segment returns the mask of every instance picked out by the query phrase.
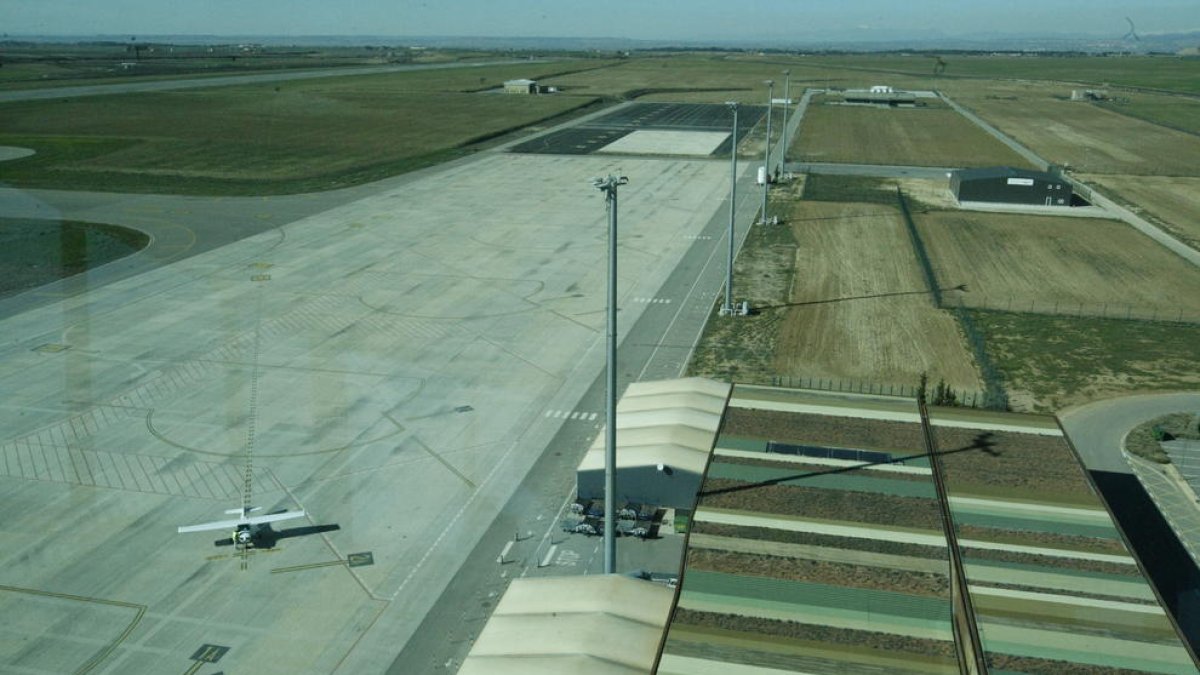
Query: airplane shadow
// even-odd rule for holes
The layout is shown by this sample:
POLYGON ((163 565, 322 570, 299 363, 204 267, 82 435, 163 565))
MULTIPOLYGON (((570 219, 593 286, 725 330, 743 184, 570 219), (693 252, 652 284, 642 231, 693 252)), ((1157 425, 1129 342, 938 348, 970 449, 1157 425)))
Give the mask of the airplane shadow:
MULTIPOLYGON (((843 297, 809 301, 752 307, 752 312, 754 313, 780 309, 838 303, 856 300, 861 300, 903 296, 922 295, 928 295, 930 291, 922 290, 920 291, 905 291, 843 297)), ((946 292, 954 290, 967 292, 967 284, 961 284, 956 286, 938 289, 942 292, 946 292)))
MULTIPOLYGON (((699 492, 698 497, 703 497, 738 492, 798 481, 817 476, 856 472, 868 467, 889 464, 903 464, 909 460, 915 460, 927 457, 924 453, 893 457, 887 460, 866 462, 856 465, 794 474, 757 482, 699 492)), ((980 451, 992 457, 998 457, 1003 454, 995 448, 994 432, 987 431, 976 435, 970 444, 959 448, 937 451, 938 456, 945 456, 972 451, 980 451)), ((772 460, 771 453, 763 453, 763 459, 772 460)))

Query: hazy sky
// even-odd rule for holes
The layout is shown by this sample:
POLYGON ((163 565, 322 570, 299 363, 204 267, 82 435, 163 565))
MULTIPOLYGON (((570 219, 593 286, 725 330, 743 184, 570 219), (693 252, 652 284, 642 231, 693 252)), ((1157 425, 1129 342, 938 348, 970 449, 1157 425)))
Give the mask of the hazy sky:
POLYGON ((1131 16, 1140 34, 1200 30, 1200 0, 832 0, 83 0, 0 0, 0 32, 12 35, 129 34, 302 35, 405 35, 615 37, 651 39, 746 39, 791 36, 872 39, 936 33, 953 36, 993 33, 1049 34, 1082 33, 1120 37, 1128 28, 1124 17, 1131 16))

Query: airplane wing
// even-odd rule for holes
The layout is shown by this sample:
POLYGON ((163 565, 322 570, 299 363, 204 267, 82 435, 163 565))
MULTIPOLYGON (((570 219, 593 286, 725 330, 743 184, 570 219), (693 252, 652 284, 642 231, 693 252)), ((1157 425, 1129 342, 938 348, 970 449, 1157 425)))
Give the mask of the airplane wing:
POLYGON ((205 531, 214 530, 227 530, 235 528, 239 525, 244 523, 245 521, 238 519, 233 520, 218 521, 195 525, 185 526, 181 526, 176 529, 178 533, 205 531))
POLYGON ((218 530, 227 530, 236 528, 240 525, 270 523, 304 517, 307 513, 301 509, 300 511, 288 511, 280 513, 261 515, 243 519, 217 521, 195 525, 177 527, 177 532, 181 533, 218 530))
POLYGON ((288 511, 280 513, 262 515, 260 516, 254 516, 242 521, 251 524, 259 524, 275 522, 299 518, 306 516, 306 512, 302 510, 298 511, 288 511))

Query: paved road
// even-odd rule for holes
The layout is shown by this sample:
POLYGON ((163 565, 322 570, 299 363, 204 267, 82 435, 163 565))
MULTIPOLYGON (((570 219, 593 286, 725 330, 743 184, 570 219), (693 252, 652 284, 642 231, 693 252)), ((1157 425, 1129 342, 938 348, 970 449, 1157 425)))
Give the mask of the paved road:
POLYGON ((142 82, 132 82, 19 90, 0 92, 0 103, 22 101, 71 98, 129 93, 153 92, 240 85, 346 76, 384 74, 397 72, 462 68, 520 63, 543 63, 548 60, 508 59, 461 63, 417 64, 332 68, 313 70, 289 71, 142 82))
POLYGON ((1200 392, 1188 392, 1119 397, 1091 403, 1067 410, 1059 414, 1062 423, 1078 450, 1088 470, 1127 473, 1131 471, 1121 452, 1124 436, 1139 424, 1158 416, 1183 410, 1200 410, 1200 392))
MULTIPOLYGON (((518 565, 497 564, 497 554, 519 529, 530 523, 539 523, 530 540, 534 546, 557 531, 557 515, 574 493, 574 469, 599 431, 599 426, 585 429, 563 427, 546 448, 542 456, 463 565, 429 614, 387 672, 393 674, 454 672, 470 650, 470 640, 485 625, 490 610, 511 579, 528 574, 540 562, 536 551, 518 565)), ((618 348, 618 391, 623 391, 630 382, 678 377, 683 373, 691 351, 724 288, 728 229, 728 199, 714 214, 655 297, 666 302, 653 305, 638 318, 618 348)), ((760 194, 756 188, 750 162, 741 163, 735 236, 739 249, 757 213, 760 194)), ((619 539, 617 554, 619 571, 645 566, 638 540, 619 539)), ((592 382, 576 409, 603 411, 605 380, 602 371, 592 382)), ((592 564, 554 570, 559 574, 602 573, 599 557, 592 564)), ((656 572, 678 569, 652 569, 656 572)), ((635 217, 623 212, 622 218, 635 217)))
POLYGON ((1060 413, 1059 417, 1088 470, 1136 475, 1193 559, 1200 565, 1200 509, 1192 492, 1172 468, 1125 456, 1121 449, 1127 434, 1140 424, 1159 416, 1177 412, 1200 412, 1200 392, 1187 392, 1131 396, 1095 402, 1060 413))

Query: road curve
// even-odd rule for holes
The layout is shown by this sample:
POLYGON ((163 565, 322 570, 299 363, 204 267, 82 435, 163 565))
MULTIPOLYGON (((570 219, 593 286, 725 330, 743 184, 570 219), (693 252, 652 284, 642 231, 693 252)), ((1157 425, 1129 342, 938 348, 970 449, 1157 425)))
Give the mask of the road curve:
POLYGON ((1122 453, 1124 437, 1139 424, 1159 416, 1180 411, 1200 411, 1200 391, 1128 396, 1094 402, 1070 409, 1058 414, 1063 426, 1078 450, 1087 470, 1126 473, 1133 473, 1122 453))

